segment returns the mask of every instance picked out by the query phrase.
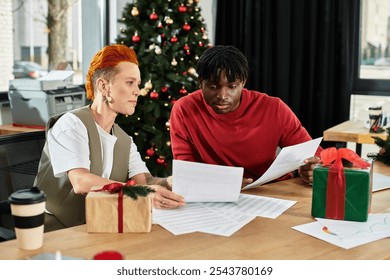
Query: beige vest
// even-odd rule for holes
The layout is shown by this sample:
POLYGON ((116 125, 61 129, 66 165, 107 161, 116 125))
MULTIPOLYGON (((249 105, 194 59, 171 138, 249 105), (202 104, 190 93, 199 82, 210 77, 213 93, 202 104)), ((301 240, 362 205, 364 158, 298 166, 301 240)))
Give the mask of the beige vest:
MULTIPOLYGON (((54 215, 58 221, 66 227, 76 226, 85 223, 85 196, 80 194, 75 194, 72 186, 67 175, 65 175, 60 178, 55 178, 54 176, 47 144, 46 141, 42 154, 34 184, 44 191, 47 197, 46 205, 46 209, 54 215)), ((103 169, 100 139, 96 125, 88 105, 70 112, 74 114, 83 122, 87 129, 89 141, 90 159, 91 164, 90 169, 91 173, 101 176, 103 169)), ((117 138, 114 150, 114 156, 112 172, 109 179, 121 182, 126 182, 128 178, 128 164, 130 152, 131 139, 118 125, 114 124, 113 129, 113 133, 117 138)), ((46 128, 47 132, 63 114, 60 114, 49 119, 46 128)))

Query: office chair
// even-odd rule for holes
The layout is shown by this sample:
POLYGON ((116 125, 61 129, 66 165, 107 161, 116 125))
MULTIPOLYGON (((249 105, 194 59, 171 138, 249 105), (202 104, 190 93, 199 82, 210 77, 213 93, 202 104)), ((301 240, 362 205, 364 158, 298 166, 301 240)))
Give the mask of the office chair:
POLYGON ((8 197, 14 192, 21 189, 31 188, 38 170, 38 166, 45 141, 45 131, 37 131, 31 132, 4 135, 0 135, 0 241, 15 239, 14 229, 14 225, 9 203, 8 202, 8 197))

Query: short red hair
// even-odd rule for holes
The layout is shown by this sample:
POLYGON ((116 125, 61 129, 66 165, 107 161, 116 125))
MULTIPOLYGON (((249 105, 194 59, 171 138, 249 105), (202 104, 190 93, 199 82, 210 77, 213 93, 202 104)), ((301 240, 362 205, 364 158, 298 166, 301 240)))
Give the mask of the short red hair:
POLYGON ((87 95, 87 98, 92 100, 94 99, 93 76, 96 70, 99 70, 107 68, 113 68, 121 62, 127 61, 138 65, 137 57, 134 50, 130 48, 125 45, 117 44, 112 44, 114 45, 105 46, 92 58, 88 72, 86 76, 86 82, 85 86, 87 95))

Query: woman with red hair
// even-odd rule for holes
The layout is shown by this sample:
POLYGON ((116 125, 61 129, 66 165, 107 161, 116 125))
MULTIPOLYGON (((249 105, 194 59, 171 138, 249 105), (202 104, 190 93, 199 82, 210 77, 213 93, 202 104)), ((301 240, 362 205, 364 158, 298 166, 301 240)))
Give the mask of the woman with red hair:
POLYGON ((48 214, 45 220, 45 231, 50 231, 55 229, 73 226, 85 223, 85 196, 93 186, 101 186, 115 182, 123 183, 132 178, 138 184, 148 185, 155 190, 153 197, 153 205, 158 208, 173 208, 184 205, 184 198, 170 191, 171 185, 166 178, 157 178, 152 176, 139 154, 131 136, 127 135, 114 121, 118 114, 130 115, 134 113, 140 91, 139 87, 141 80, 137 57, 133 50, 124 45, 111 45, 103 48, 93 57, 86 78, 86 97, 92 101, 91 105, 76 109, 54 117, 49 120, 47 126, 47 140, 43 151, 35 184, 43 190, 47 197, 46 206, 48 214))

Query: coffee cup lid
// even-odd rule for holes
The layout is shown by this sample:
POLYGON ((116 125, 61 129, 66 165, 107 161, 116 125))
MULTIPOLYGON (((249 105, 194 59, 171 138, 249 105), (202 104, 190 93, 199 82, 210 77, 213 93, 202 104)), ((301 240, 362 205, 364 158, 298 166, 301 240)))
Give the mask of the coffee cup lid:
POLYGON ((31 187, 33 188, 19 190, 11 194, 8 200, 12 204, 33 204, 42 202, 46 200, 46 196, 43 191, 42 191, 37 187, 31 187))

